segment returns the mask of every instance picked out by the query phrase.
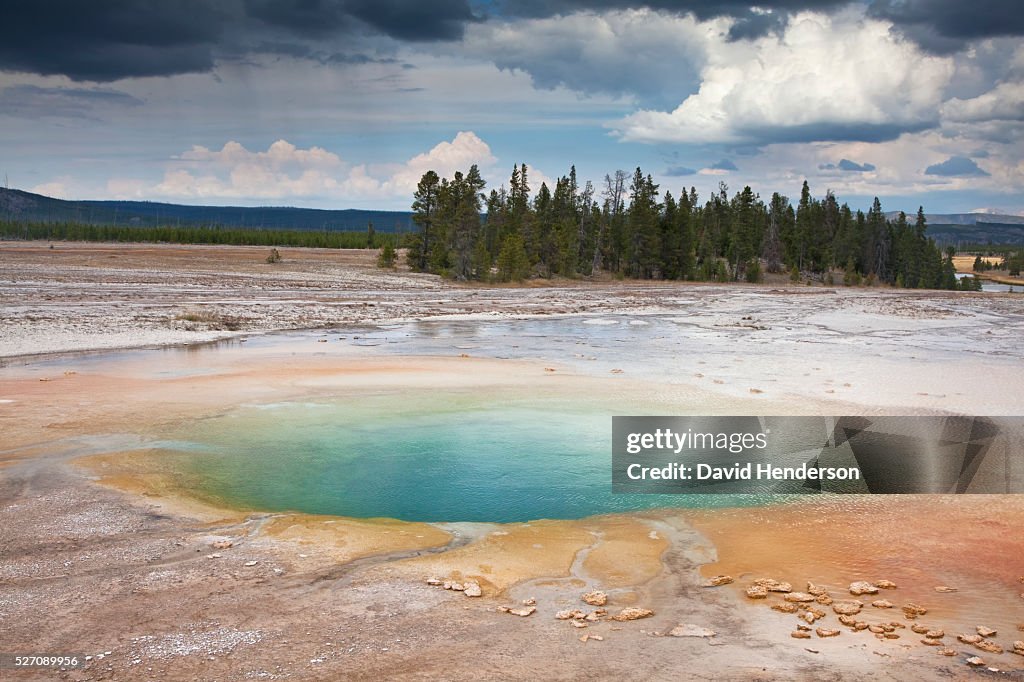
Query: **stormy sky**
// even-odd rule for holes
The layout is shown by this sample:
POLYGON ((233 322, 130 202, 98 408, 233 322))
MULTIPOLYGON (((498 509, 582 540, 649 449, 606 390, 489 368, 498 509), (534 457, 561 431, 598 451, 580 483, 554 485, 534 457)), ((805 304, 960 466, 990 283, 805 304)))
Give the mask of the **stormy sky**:
POLYGON ((816 195, 830 189, 857 209, 878 195, 887 209, 1024 213, 1024 14, 1015 0, 871 0, 867 2, 764 0, 755 6, 732 0, 490 0, 211 0, 149 1, 8 0, 0 27, 0 169, 11 186, 66 198, 125 198, 194 203, 407 209, 414 184, 426 169, 448 174, 476 162, 492 187, 505 183, 514 163, 528 164, 533 188, 576 167, 580 176, 599 184, 605 174, 639 165, 672 193, 693 185, 705 196, 723 181, 734 191, 746 184, 765 195, 777 190, 794 197, 806 177, 816 195))

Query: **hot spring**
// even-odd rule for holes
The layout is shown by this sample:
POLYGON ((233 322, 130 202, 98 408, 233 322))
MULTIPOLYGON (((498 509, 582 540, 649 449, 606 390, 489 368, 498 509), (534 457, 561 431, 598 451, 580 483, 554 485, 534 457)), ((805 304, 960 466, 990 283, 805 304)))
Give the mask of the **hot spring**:
POLYGON ((202 494, 233 505, 266 510, 283 510, 364 518, 387 517, 410 521, 456 521, 511 522, 539 519, 571 519, 606 513, 672 506, 732 506, 765 502, 756 496, 624 494, 611 493, 611 416, 563 403, 494 405, 464 395, 436 393, 397 400, 393 394, 324 401, 248 405, 190 426, 187 441, 178 445, 187 453, 181 462, 202 494))

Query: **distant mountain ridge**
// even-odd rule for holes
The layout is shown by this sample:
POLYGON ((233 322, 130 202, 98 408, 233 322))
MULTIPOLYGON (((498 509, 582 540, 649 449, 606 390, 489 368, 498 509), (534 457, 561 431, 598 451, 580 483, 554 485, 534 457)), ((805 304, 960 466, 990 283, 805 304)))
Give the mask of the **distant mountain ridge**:
MULTIPOLYGON (((1008 245, 1024 244, 1024 216, 983 212, 947 214, 925 214, 927 225, 927 235, 942 244, 989 244, 1008 245)), ((885 213, 889 220, 897 219, 899 211, 885 213)), ((908 221, 913 222, 916 218, 916 213, 907 215, 908 221)))
POLYGON ((937 224, 929 223, 927 230, 927 235, 942 244, 971 244, 1014 245, 1024 244, 1024 224, 1016 223, 979 222, 972 224, 937 224))
MULTIPOLYGON (((940 214, 925 214, 926 221, 930 224, 941 225, 974 225, 980 223, 992 223, 1008 225, 1024 225, 1024 216, 984 212, 970 212, 968 213, 940 214)), ((885 214, 888 220, 892 220, 898 217, 900 211, 892 211, 885 214)), ((913 221, 916 216, 916 211, 906 213, 908 220, 913 221)))
POLYGON ((77 222, 94 225, 183 226, 240 227, 281 230, 326 231, 365 231, 370 222, 378 232, 408 232, 414 229, 411 212, 352 209, 335 210, 285 207, 244 207, 198 206, 142 201, 71 201, 58 199, 20 190, 0 188, 0 219, 34 222, 77 222))

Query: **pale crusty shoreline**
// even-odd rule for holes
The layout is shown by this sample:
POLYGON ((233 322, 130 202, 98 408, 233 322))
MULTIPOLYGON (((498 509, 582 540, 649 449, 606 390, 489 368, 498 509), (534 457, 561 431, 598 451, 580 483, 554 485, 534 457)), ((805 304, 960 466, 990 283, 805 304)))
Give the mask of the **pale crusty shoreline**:
POLYGON ((445 283, 438 276, 378 269, 372 250, 282 249, 283 262, 265 264, 266 247, 189 246, 133 244, 55 243, 53 250, 44 242, 0 242, 0 357, 203 342, 262 332, 384 322, 441 316, 502 317, 614 311, 626 308, 639 310, 656 303, 658 293, 645 287, 627 287, 612 283, 592 288, 580 283, 565 283, 574 295, 566 297, 564 288, 547 287, 474 289, 445 283))
MULTIPOLYGON (((966 656, 978 654, 1000 670, 1021 669, 1022 657, 983 654, 946 634, 959 655, 945 658, 910 637, 885 642, 845 632, 834 638, 790 639, 793 617, 746 603, 740 588, 759 576, 827 584, 838 600, 844 581, 892 579, 916 599, 939 578, 959 575, 987 551, 999 569, 985 574, 986 595, 964 582, 962 593, 927 597, 939 624, 958 625, 956 600, 1014 598, 1012 554, 1022 548, 1012 533, 1024 520, 1020 502, 1003 498, 997 518, 986 520, 984 498, 929 507, 933 523, 908 527, 893 542, 946 543, 946 555, 903 573, 878 565, 839 566, 831 556, 782 562, 764 576, 737 560, 737 544, 755 532, 759 548, 799 543, 804 555, 825 547, 797 523, 824 517, 851 543, 864 529, 923 513, 915 501, 860 508, 854 517, 811 505, 727 516, 677 510, 525 524, 407 524, 234 511, 189 503, 141 450, 140 457, 101 455, 85 469, 77 465, 104 434, 122 433, 125 453, 133 449, 132 433, 224 409, 242 397, 271 400, 366 385, 422 390, 441 376, 458 376, 468 391, 483 386, 591 393, 606 381, 559 365, 552 374, 536 363, 457 357, 375 359, 370 355, 296 361, 275 371, 319 378, 303 385, 267 381, 266 370, 227 360, 208 378, 148 379, 128 353, 120 369, 76 368, 74 353, 40 371, 24 356, 1 370, 0 421, 8 442, 0 456, 0 649, 78 650, 94 657, 86 669, 57 674, 62 679, 565 679, 707 679, 934 679, 967 675, 966 656), (596 588, 608 593, 610 614, 629 607, 651 608, 654 616, 624 623, 601 618, 581 629, 553 616, 558 610, 594 610, 580 596, 596 588), (484 595, 477 599, 425 583, 428 577, 479 583, 484 595), (960 552, 942 524, 953 525, 970 518, 973 538, 960 552), (711 638, 664 636, 680 623, 715 630, 711 638), (705 576, 734 570, 734 586, 702 588, 705 576), (533 600, 537 611, 523 618, 499 610, 533 600)), ((601 284, 529 289, 468 289, 410 273, 380 273, 360 253, 356 263, 330 261, 350 254, 283 254, 295 270, 265 271, 258 248, 56 245, 84 262, 48 264, 49 248, 15 256, 0 248, 3 356, 126 345, 196 342, 231 332, 177 328, 246 316, 241 334, 284 328, 366 324, 419 317, 469 317, 672 312, 680 299, 707 298, 701 305, 725 311, 706 328, 738 324, 737 296, 834 296, 868 314, 867 325, 884 330, 911 320, 946 325, 961 302, 995 332, 1019 330, 1021 304, 1014 299, 880 291, 831 292, 738 287, 601 284), (213 310, 210 322, 190 322, 178 316, 213 310), (110 253, 136 263, 126 268, 107 268, 110 253), (112 290, 102 284, 116 275, 124 281, 112 290), (146 258, 163 261, 150 277, 146 258), (248 313, 253 300, 268 314, 248 313), (223 281, 245 282, 226 292, 223 281)), ((793 394, 801 380, 754 395, 737 377, 764 374, 763 366, 703 369, 707 376, 666 392, 668 401, 699 395, 707 406, 768 403, 792 411, 857 402, 862 394, 840 382, 842 368, 807 392, 793 394)), ((961 371, 994 373, 988 386, 938 396, 923 368, 910 367, 891 403, 916 411, 1000 404, 996 394, 1022 378, 1009 362, 970 356, 961 371)), ((848 318, 816 309, 812 323, 842 328, 848 318)), ((616 376, 616 390, 644 391, 643 383, 616 376)), ((999 625, 1004 646, 1019 636, 999 625)))
POLYGON ((621 315, 685 317, 685 326, 750 352, 750 359, 734 358, 730 367, 695 366, 687 381, 730 396, 797 394, 801 401, 852 403, 868 407, 996 414, 1020 413, 1024 406, 1017 382, 1024 379, 1015 363, 1024 326, 1024 295, 828 287, 632 282, 561 281, 553 285, 474 287, 448 283, 435 276, 377 269, 373 252, 363 250, 285 249, 283 263, 266 264, 264 247, 70 243, 0 242, 0 362, 19 363, 60 354, 173 346, 193 347, 217 341, 292 330, 331 330, 422 320, 434 321, 536 319, 564 316, 595 322, 621 315), (835 351, 820 364, 806 362, 824 349, 835 351), (932 332, 922 348, 914 339, 932 332), (934 371, 933 355, 944 371, 934 371))
POLYGON ((845 305, 862 302, 873 312, 917 319, 933 317, 937 304, 953 302, 995 315, 1019 314, 1022 305, 1018 296, 950 292, 781 285, 721 285, 698 283, 587 281, 530 282, 527 286, 461 286, 432 275, 376 268, 374 252, 365 250, 283 249, 281 263, 266 264, 266 247, 145 244, 63 243, 0 241, 0 358, 64 352, 189 344, 267 332, 424 319, 493 319, 621 313, 674 312, 673 300, 707 295, 717 305, 727 305, 732 295, 839 297, 845 305))

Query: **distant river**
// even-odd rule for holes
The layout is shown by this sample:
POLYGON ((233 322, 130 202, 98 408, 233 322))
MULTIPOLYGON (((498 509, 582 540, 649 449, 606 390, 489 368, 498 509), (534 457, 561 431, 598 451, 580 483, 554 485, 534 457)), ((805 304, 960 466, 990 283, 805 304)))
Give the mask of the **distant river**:
MULTIPOLYGON (((1024 287, 1020 286, 1015 287, 1008 285, 994 282, 987 280, 982 280, 982 292, 1005 292, 1014 291, 1024 293, 1024 287)), ((957 273, 956 277, 959 280, 964 278, 974 276, 968 273, 957 273)))

